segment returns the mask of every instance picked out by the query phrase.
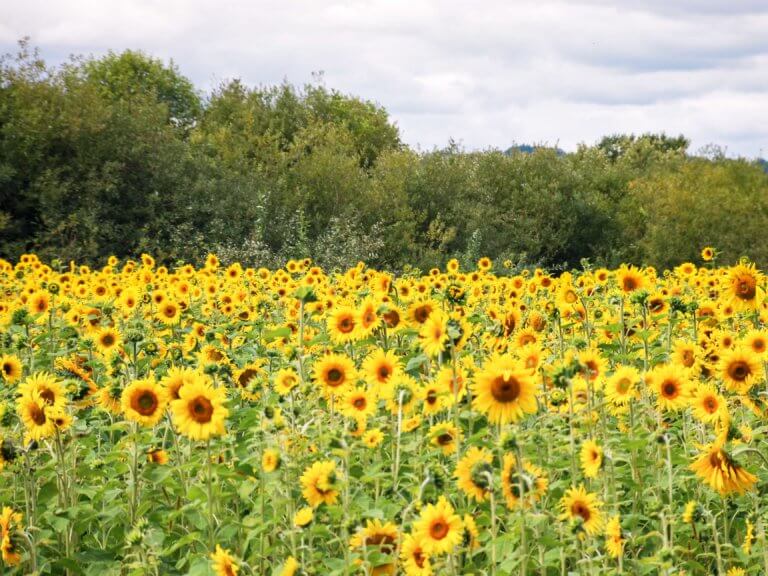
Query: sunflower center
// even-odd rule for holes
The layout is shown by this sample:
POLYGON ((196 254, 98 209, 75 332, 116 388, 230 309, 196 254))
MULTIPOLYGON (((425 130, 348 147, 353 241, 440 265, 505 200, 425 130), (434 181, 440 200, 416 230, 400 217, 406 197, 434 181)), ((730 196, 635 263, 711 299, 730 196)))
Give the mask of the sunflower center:
POLYGON ((249 368, 243 371, 238 378, 238 382, 239 386, 243 387, 247 387, 251 380, 257 375, 257 371, 249 368))
POLYGON ((588 507, 581 502, 575 502, 571 507, 571 511, 572 515, 580 517, 585 523, 588 522, 591 516, 591 513, 588 507))
POLYGON ((139 393, 134 399, 132 407, 137 412, 143 416, 149 416, 155 413, 158 406, 158 399, 154 392, 146 390, 139 393))
POLYGON ((447 523, 442 519, 438 519, 431 524, 429 530, 431 538, 437 540, 441 540, 446 537, 449 531, 449 527, 447 523))
POLYGON ((351 332, 354 328, 354 320, 350 317, 342 317, 338 323, 338 330, 343 333, 347 333, 351 332))
POLYGON ((46 423, 46 418, 44 410, 39 406, 37 404, 33 404, 30 408, 29 413, 31 418, 36 425, 41 426, 46 423))
POLYGON ((495 378, 491 384, 491 394, 498 402, 507 403, 513 402, 519 397, 521 390, 520 382, 513 376, 506 377, 502 375, 495 378))
POLYGON ((44 389, 40 391, 41 398, 49 405, 53 405, 55 401, 55 393, 50 389, 44 389))
POLYGON ((616 390, 621 394, 625 394, 629 391, 631 384, 630 380, 626 378, 621 378, 616 384, 616 390))
POLYGON ((679 388, 676 382, 669 380, 663 383, 661 387, 662 393, 664 397, 670 398, 676 398, 679 392, 679 388))
POLYGON ((361 397, 357 398, 353 401, 353 406, 358 409, 361 410, 365 408, 366 406, 366 402, 365 398, 361 397))
POLYGON ((635 278, 629 277, 625 277, 622 282, 623 290, 628 292, 637 289, 637 282, 635 278))
POLYGON ((328 371, 327 376, 327 380, 332 386, 336 386, 340 385, 343 380, 344 375, 342 371, 337 368, 333 368, 328 371))
POLYGON ((750 370, 749 365, 745 362, 741 361, 737 361, 732 363, 728 367, 728 373, 730 377, 734 380, 738 381, 742 381, 746 379, 750 374, 750 370))
POLYGON ((414 318, 420 323, 424 323, 428 317, 431 312, 431 308, 423 306, 416 309, 414 313, 414 318))
POLYGON ((102 346, 106 347, 110 347, 115 344, 115 339, 113 335, 111 334, 105 334, 102 338, 101 340, 102 346))
POLYGON ((201 424, 207 423, 211 421, 213 413, 213 405, 207 397, 201 395, 193 399, 189 402, 190 414, 193 420, 201 424))
POLYGON ((439 445, 444 446, 451 444, 453 440, 453 436, 449 433, 446 432, 441 434, 437 436, 436 440, 439 445))
POLYGON ((750 300, 755 298, 756 292, 756 284, 754 280, 750 277, 746 277, 738 280, 736 287, 736 295, 740 298, 746 300, 750 300))
POLYGON ((385 380, 390 376, 391 372, 388 366, 381 366, 378 370, 378 375, 380 380, 385 380))
POLYGON ((414 563, 420 568, 424 568, 425 557, 423 554, 421 549, 417 549, 413 551, 412 555, 414 563))
POLYGON ((717 401, 712 397, 707 397, 704 401, 704 406, 705 410, 709 413, 714 413, 717 409, 717 401))

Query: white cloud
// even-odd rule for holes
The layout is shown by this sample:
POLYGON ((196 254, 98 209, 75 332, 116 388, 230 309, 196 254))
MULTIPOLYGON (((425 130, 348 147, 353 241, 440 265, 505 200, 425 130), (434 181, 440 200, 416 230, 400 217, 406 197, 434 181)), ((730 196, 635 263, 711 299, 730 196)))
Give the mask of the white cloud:
POLYGON ((0 46, 8 51, 19 37, 29 34, 47 59, 60 62, 70 53, 101 54, 111 49, 139 48, 162 58, 171 58, 204 90, 227 78, 238 77, 251 84, 310 81, 312 71, 324 70, 326 85, 378 101, 388 109, 408 143, 426 148, 445 145, 451 136, 470 148, 505 147, 514 142, 556 142, 567 149, 609 133, 656 131, 687 134, 695 148, 711 142, 727 146, 731 154, 758 155, 768 149, 768 20, 768 7, 763 0, 484 0, 345 0, 245 1, 214 2, 202 0, 24 0, 6 0, 0 7, 0 46))

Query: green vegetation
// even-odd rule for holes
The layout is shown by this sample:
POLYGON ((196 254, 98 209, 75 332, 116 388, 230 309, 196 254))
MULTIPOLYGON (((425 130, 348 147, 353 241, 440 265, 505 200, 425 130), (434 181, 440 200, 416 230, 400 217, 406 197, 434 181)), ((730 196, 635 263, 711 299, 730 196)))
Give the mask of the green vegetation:
POLYGON ((131 50, 97 59, 74 59, 58 68, 46 65, 24 41, 18 53, 0 61, 0 256, 16 259, 23 252, 87 262, 103 261, 110 254, 121 256, 150 252, 167 262, 198 262, 211 250, 226 260, 274 266, 289 258, 309 256, 328 267, 341 266, 363 259, 375 266, 399 269, 409 263, 425 269, 455 256, 471 262, 481 255, 552 267, 577 265, 582 258, 611 266, 625 260, 667 267, 695 257, 702 245, 715 244, 728 261, 746 254, 762 266, 768 265, 768 247, 755 241, 768 221, 768 177, 759 161, 733 160, 714 153, 705 158, 686 155, 688 140, 660 135, 612 136, 568 154, 549 148, 465 151, 453 144, 443 149, 415 153, 400 140, 398 130, 382 106, 315 85, 248 88, 234 79, 204 96, 173 66, 131 50))

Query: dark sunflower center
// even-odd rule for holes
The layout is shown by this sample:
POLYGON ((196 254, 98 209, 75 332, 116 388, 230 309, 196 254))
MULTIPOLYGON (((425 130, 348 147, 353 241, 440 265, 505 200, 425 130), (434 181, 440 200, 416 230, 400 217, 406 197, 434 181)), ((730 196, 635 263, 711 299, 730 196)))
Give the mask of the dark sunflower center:
POLYGON ((442 446, 443 446, 451 444, 453 440, 453 436, 449 433, 443 433, 437 436, 437 443, 442 446))
POLYGON ((728 367, 728 373, 730 377, 734 380, 738 381, 742 381, 746 379, 750 374, 750 369, 747 363, 742 361, 738 361, 731 363, 728 367))
POLYGON ((521 390, 521 386, 517 379, 512 376, 506 377, 502 375, 495 378, 491 384, 491 394, 498 402, 507 403, 515 401, 519 397, 521 390))
POLYGON ((243 371, 238 378, 238 385, 243 388, 247 387, 251 380, 257 375, 257 371, 249 368, 243 371))
POLYGON ((327 379, 330 384, 334 386, 339 385, 343 379, 344 375, 342 371, 337 368, 333 368, 328 371, 327 375, 327 379))
POLYGON ((665 381, 661 387, 662 393, 665 397, 670 398, 675 398, 679 392, 679 388, 676 382, 672 381, 665 381))
POLYGON ((750 300, 755 298, 756 292, 756 284, 754 280, 750 277, 746 277, 738 280, 736 288, 736 295, 740 298, 746 300, 750 300))
POLYGON ((154 392, 148 390, 144 391, 141 391, 138 395, 134 397, 133 408, 134 410, 143 416, 150 416, 156 411, 158 404, 158 399, 154 392))
POLYGON ((637 282, 635 278, 629 277, 625 277, 622 283, 624 291, 632 291, 636 289, 637 287, 637 282))
POLYGON ((115 344, 115 339, 113 335, 111 334, 105 334, 102 338, 102 345, 105 347, 110 347, 115 344))
POLYGON ((378 370, 378 375, 381 380, 385 380, 390 376, 391 372, 388 366, 381 366, 378 370))
POLYGON ((358 409, 361 410, 365 408, 366 406, 366 402, 365 398, 361 397, 357 398, 353 401, 353 406, 358 409))
POLYGON ((705 410, 709 413, 714 413, 717 409, 717 402, 714 398, 710 397, 708 397, 704 400, 704 404, 705 410))
POLYGON ((46 418, 44 410, 39 406, 37 404, 33 404, 30 409, 29 412, 31 418, 36 425, 41 426, 46 423, 46 418))
POLYGON ((199 423, 204 424, 211 421, 213 413, 213 405, 207 397, 203 396, 199 396, 189 401, 190 413, 191 418, 199 423))
POLYGON ((571 509, 571 513, 575 516, 581 517, 585 523, 589 521, 591 514, 590 509, 581 502, 577 502, 572 505, 571 509))
POLYGON ((350 317, 344 317, 338 322, 338 327, 339 331, 345 334, 351 332, 354 328, 354 320, 350 317))
POLYGON ((616 387, 617 392, 621 394, 626 394, 630 388, 631 384, 630 380, 626 378, 622 378, 617 382, 616 387))
POLYGON ((415 310, 414 316, 418 323, 424 323, 428 317, 431 312, 431 308, 427 307, 420 307, 415 310))
POLYGON ((437 540, 441 540, 446 537, 449 531, 449 527, 447 523, 441 519, 439 519, 430 524, 430 535, 433 539, 437 540))

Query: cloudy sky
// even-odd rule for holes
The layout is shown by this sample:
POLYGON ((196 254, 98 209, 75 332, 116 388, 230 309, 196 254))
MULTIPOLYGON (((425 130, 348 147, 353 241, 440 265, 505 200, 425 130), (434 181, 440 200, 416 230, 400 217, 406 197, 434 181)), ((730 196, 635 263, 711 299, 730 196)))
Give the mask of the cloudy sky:
POLYGON ((311 81, 313 72, 323 71, 326 85, 379 102, 389 110, 407 143, 426 149, 445 145, 450 137, 469 148, 506 147, 513 143, 554 143, 567 150, 610 133, 658 131, 689 136, 693 150, 712 142, 727 148, 728 155, 767 156, 768 148, 768 0, 349 0, 250 0, 3 0, 0 4, 0 51, 9 52, 20 37, 28 35, 49 62, 61 62, 70 54, 102 54, 109 50, 139 49, 174 62, 204 91, 233 76, 253 85, 277 83, 285 79, 295 83, 311 81))

